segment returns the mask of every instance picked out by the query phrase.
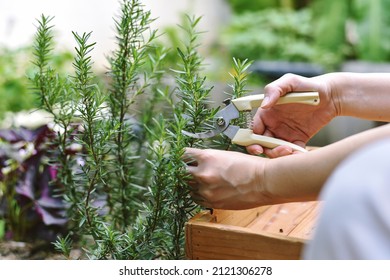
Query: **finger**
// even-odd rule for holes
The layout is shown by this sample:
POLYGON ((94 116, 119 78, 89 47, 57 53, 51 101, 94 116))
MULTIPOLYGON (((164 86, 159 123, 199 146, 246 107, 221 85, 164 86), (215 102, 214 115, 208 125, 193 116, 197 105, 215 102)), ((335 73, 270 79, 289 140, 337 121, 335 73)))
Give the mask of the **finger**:
POLYGON ((269 108, 275 105, 280 97, 290 92, 299 91, 306 91, 315 89, 315 84, 311 83, 310 79, 297 75, 288 73, 284 75, 280 78, 266 85, 264 89, 265 93, 264 92, 265 97, 262 103, 261 108, 269 108))
POLYGON ((187 165, 196 166, 198 165, 196 156, 198 152, 198 149, 192 148, 186 148, 182 157, 182 159, 187 165))
POLYGON ((272 149, 264 149, 264 153, 270 158, 276 158, 285 156, 290 155, 294 152, 292 148, 288 146, 279 146, 272 149))
POLYGON ((196 157, 202 150, 197 148, 187 147, 186 146, 184 153, 184 155, 193 155, 191 156, 196 157))
MULTIPOLYGON (((259 156, 264 154, 265 148, 260 145, 254 144, 255 145, 250 145, 246 147, 246 149, 250 154, 259 156)), ((273 135, 270 131, 266 130, 264 131, 263 129, 263 133, 259 133, 257 130, 253 129, 253 132, 257 134, 266 136, 271 137, 273 137, 273 135)), ((262 126, 261 124, 260 126, 262 126)))
MULTIPOLYGON (((193 177, 195 173, 196 174, 198 167, 193 165, 187 165, 186 167, 187 173, 191 174, 193 177)), ((191 178, 194 180, 195 180, 195 178, 191 178)))
POLYGON ((256 112, 251 123, 251 128, 255 134, 263 134, 265 130, 265 126, 261 118, 261 108, 259 108, 256 112))
POLYGON ((189 189, 191 192, 195 192, 199 191, 199 185, 197 181, 192 178, 188 179, 187 178, 186 182, 189 188, 189 189))
MULTIPOLYGON (((299 154, 303 152, 296 150, 295 150, 288 146, 287 146, 282 145, 272 149, 264 149, 264 154, 271 158, 275 158, 289 155, 294 154, 299 154)), ((305 148, 305 143, 302 141, 293 141, 292 143, 304 148, 305 148)))
POLYGON ((249 154, 256 155, 260 155, 264 153, 264 150, 262 146, 255 144, 253 145, 247 146, 246 149, 249 154))
POLYGON ((271 107, 275 105, 282 94, 283 93, 281 89, 275 86, 271 85, 268 85, 265 87, 264 98, 261 104, 260 108, 265 109, 271 108, 271 107))

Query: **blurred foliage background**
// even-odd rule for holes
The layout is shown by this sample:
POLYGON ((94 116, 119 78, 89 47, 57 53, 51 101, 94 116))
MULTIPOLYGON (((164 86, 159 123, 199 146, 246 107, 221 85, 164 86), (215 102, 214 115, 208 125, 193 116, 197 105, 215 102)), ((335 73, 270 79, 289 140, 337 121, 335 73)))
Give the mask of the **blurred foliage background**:
MULTIPOLYGON (((265 61, 305 62, 318 65, 326 71, 339 71, 344 63, 348 61, 363 61, 377 63, 387 63, 390 59, 390 17, 386 14, 390 7, 390 0, 256 0, 224 0, 230 9, 229 19, 220 32, 217 39, 212 45, 207 45, 206 62, 211 61, 208 66, 208 79, 216 81, 227 80, 232 56, 242 60, 265 61)), ((14 50, 0 47, 0 120, 4 119, 6 112, 17 112, 31 109, 35 107, 35 97, 27 93, 29 85, 26 75, 31 55, 30 46, 14 50)), ((171 41, 162 43, 174 50, 181 44, 177 25, 161 29, 171 41)), ((66 68, 72 54, 65 51, 57 58, 57 69, 66 68)), ((261 88, 267 81, 257 75, 251 79, 261 88)), ((172 55, 170 65, 176 64, 177 55, 172 55)))
POLYGON ((233 10, 233 15, 231 23, 222 35, 221 44, 227 47, 231 54, 236 57, 245 57, 251 59, 301 61, 318 63, 330 71, 337 70, 342 63, 347 60, 364 60, 376 62, 382 62, 390 60, 390 18, 386 14, 390 7, 390 0, 319 0, 305 1, 291 0, 269 1, 228 0, 233 10))
MULTIPOLYGON (((37 107, 37 100, 35 95, 31 93, 31 83, 28 78, 28 73, 32 70, 33 64, 31 63, 32 53, 31 45, 30 46, 14 49, 4 48, 0 48, 0 120, 3 120, 7 115, 7 113, 15 113, 23 111, 27 111, 37 107)), ((62 51, 57 53, 53 59, 54 66, 62 72, 63 72, 71 66, 73 55, 68 51, 62 51)))
POLYGON ((5 48, 0 50, 0 119, 4 118, 6 112, 17 112, 27 108, 34 106, 35 100, 34 102, 35 97, 28 92, 28 82, 25 71, 27 66, 29 63, 28 53, 26 49, 11 50, 5 48))
POLYGON ((317 49, 314 45, 314 29, 312 18, 312 9, 308 7, 308 3, 295 3, 296 1, 247 1, 229 0, 233 11, 231 23, 222 34, 221 39, 221 44, 227 47, 231 54, 238 57, 246 57, 253 60, 257 60, 262 59, 266 60, 277 59, 275 60, 287 59, 293 61, 312 61, 320 57, 320 53, 316 55, 317 49))

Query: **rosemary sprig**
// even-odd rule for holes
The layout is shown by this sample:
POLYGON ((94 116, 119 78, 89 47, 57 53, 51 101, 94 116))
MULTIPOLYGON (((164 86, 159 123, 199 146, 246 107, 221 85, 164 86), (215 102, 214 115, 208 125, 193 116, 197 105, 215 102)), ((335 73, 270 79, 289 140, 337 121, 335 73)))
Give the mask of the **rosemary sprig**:
MULTIPOLYGON (((69 101, 73 100, 74 93, 70 88, 70 84, 66 78, 60 76, 55 69, 52 68, 51 64, 54 47, 53 26, 51 23, 54 17, 41 15, 37 25, 37 29, 34 40, 33 49, 33 63, 37 69, 34 75, 30 79, 34 85, 34 90, 40 101, 40 108, 50 113, 53 118, 53 128, 56 133, 56 137, 53 141, 53 145, 56 149, 47 151, 51 154, 50 163, 55 167, 58 172, 57 179, 53 184, 57 184, 73 190, 74 182, 72 171, 74 160, 70 152, 71 140, 75 131, 75 126, 72 125, 74 112, 74 105, 69 101)), ((77 194, 71 191, 67 193, 65 190, 64 198, 69 204, 69 211, 68 215, 72 215, 74 201, 77 201, 77 194)))
POLYGON ((110 86, 108 103, 111 114, 111 126, 117 131, 113 136, 113 144, 111 148, 111 155, 115 164, 110 180, 116 180, 116 188, 111 188, 107 191, 110 195, 108 199, 111 206, 111 213, 118 224, 122 224, 124 229, 133 222, 136 218, 144 189, 137 184, 140 180, 139 175, 136 169, 138 165, 139 156, 130 145, 134 144, 137 126, 137 122, 135 118, 136 112, 133 112, 131 106, 139 95, 143 94, 149 86, 148 74, 143 71, 144 65, 149 57, 148 55, 151 44, 156 36, 156 31, 150 31, 149 26, 152 21, 150 11, 144 11, 140 1, 133 0, 129 1, 123 1, 121 8, 121 13, 119 18, 115 20, 117 49, 109 59, 111 67, 110 72, 110 77, 112 81, 110 86), (146 31, 149 31, 149 37, 145 37, 146 31), (113 207, 119 203, 122 207, 113 207))
POLYGON ((110 134, 110 130, 107 128, 106 121, 103 117, 102 109, 104 102, 104 95, 102 95, 98 86, 94 83, 95 77, 92 71, 92 60, 90 54, 96 43, 87 43, 92 33, 84 33, 81 35, 73 31, 73 35, 77 43, 76 54, 73 64, 75 71, 73 79, 72 87, 75 92, 77 103, 76 107, 81 123, 81 130, 76 139, 78 143, 83 146, 83 152, 81 155, 85 163, 79 166, 81 170, 76 178, 78 186, 82 186, 81 190, 83 198, 78 206, 80 215, 80 224, 87 223, 88 232, 95 237, 99 236, 97 224, 99 220, 97 213, 97 209, 92 205, 93 195, 97 195, 101 194, 101 189, 104 184, 105 168, 104 160, 109 149, 106 142, 110 134))
MULTIPOLYGON (((253 62, 246 59, 242 61, 239 59, 233 58, 232 72, 228 73, 232 79, 232 82, 227 85, 231 90, 231 92, 225 92, 232 99, 239 98, 244 96, 248 94, 250 90, 247 89, 249 74, 250 74, 249 69, 252 63, 253 62)), ((232 144, 230 139, 222 135, 213 142, 215 148, 226 150, 238 150, 243 152, 246 150, 243 147, 232 144)), ((251 112, 244 112, 239 118, 232 121, 232 124, 245 128, 246 127, 250 127, 252 119, 252 115, 251 112)))

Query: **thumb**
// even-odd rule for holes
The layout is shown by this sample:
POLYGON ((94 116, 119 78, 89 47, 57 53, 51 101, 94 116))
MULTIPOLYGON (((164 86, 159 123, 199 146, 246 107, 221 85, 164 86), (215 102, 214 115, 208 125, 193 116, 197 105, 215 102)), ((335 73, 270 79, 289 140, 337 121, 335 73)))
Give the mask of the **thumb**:
POLYGON ((290 92, 299 91, 306 91, 311 90, 318 87, 311 79, 298 75, 289 73, 284 75, 278 79, 268 84, 264 88, 265 96, 263 101, 260 107, 265 109, 270 108, 275 105, 280 97, 285 95, 290 92))
POLYGON ((264 89, 264 98, 260 107, 263 109, 267 109, 270 108, 276 104, 279 98, 285 94, 285 92, 280 87, 276 86, 271 83, 272 84, 268 84, 264 89))

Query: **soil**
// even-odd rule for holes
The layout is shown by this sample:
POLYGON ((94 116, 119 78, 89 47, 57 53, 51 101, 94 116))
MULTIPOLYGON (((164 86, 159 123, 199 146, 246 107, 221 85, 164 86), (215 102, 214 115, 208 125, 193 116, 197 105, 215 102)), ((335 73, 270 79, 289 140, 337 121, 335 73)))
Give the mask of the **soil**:
MULTIPOLYGON (((42 243, 32 244, 23 242, 9 241, 0 241, 0 260, 62 260, 66 259, 63 255, 57 252, 53 249, 53 245, 49 243, 42 243)), ((81 255, 81 250, 74 250, 71 254, 70 259, 79 259, 81 255)))

